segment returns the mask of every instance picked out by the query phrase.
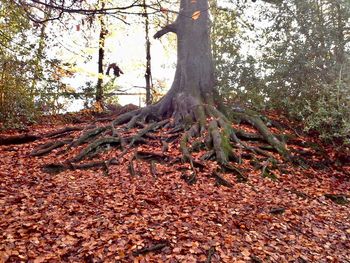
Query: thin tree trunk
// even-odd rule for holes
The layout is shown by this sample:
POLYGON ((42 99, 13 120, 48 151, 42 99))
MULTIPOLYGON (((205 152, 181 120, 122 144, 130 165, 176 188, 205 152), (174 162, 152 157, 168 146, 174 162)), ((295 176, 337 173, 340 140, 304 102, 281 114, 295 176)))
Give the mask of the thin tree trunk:
POLYGON ((145 74, 146 86, 146 105, 150 105, 152 103, 151 94, 152 79, 151 68, 151 50, 150 52, 151 45, 149 35, 149 17, 147 11, 146 0, 144 0, 143 3, 144 7, 145 27, 146 48, 146 70, 145 74))
MULTIPOLYGON (((47 22, 46 22, 41 25, 39 40, 39 45, 36 54, 34 69, 33 75, 34 74, 30 90, 30 97, 32 102, 34 103, 34 95, 36 86, 38 81, 43 73, 43 69, 41 64, 44 52, 45 44, 45 33, 47 26, 47 22)), ((51 9, 48 9, 45 13, 44 19, 50 18, 51 14, 51 9)))
POLYGON ((346 21, 343 17, 344 12, 339 2, 335 2, 336 21, 337 35, 337 39, 336 56, 337 62, 340 66, 344 63, 345 59, 345 39, 344 35, 345 21, 346 21))
POLYGON ((2 110, 6 110, 4 109, 5 101, 5 96, 6 96, 5 92, 5 88, 6 78, 5 80, 6 74, 5 76, 6 70, 6 61, 3 61, 2 71, 1 75, 0 84, 0 113, 2 110))
MULTIPOLYGON (((101 106, 102 108, 103 106, 103 78, 104 70, 103 66, 105 49, 105 39, 107 32, 105 23, 103 15, 102 14, 99 18, 100 25, 99 44, 98 66, 98 80, 96 88, 96 104, 101 106)), ((104 8, 105 3, 102 3, 102 8, 104 8)))

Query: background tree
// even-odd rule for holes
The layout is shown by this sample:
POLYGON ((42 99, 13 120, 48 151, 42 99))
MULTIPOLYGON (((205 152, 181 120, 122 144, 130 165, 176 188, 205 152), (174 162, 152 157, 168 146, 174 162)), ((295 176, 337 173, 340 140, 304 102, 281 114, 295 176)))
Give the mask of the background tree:
POLYGON ((34 71, 34 61, 30 59, 31 50, 29 47, 26 31, 30 29, 28 22, 24 15, 24 9, 15 8, 14 4, 8 1, 1 1, 0 8, 0 54, 1 60, 0 67, 0 120, 6 125, 19 124, 25 116, 33 117, 34 104, 30 97, 30 87, 29 83, 31 78, 30 72, 34 71))
MULTIPOLYGON (((96 89, 96 103, 102 110, 103 108, 103 77, 105 72, 104 67, 105 46, 106 33, 107 34, 108 33, 103 15, 99 15, 98 19, 100 26, 99 38, 98 43, 99 50, 98 53, 98 79, 96 89)), ((101 6, 102 10, 105 6, 105 4, 102 0, 101 6)), ((100 0, 99 3, 101 2, 100 0)))
MULTIPOLYGON (((66 88, 61 80, 69 73, 64 69, 65 65, 59 60, 48 56, 47 48, 48 44, 52 44, 52 37, 51 22, 47 21, 40 23, 33 22, 28 15, 28 6, 19 4, 13 1, 9 2, 1 2, 0 37, 2 66, 1 91, 0 121, 6 126, 15 127, 20 126, 29 121, 32 122, 42 113, 51 113, 60 107, 59 98, 53 94, 66 88)), ((50 18, 51 8, 44 8, 42 13, 43 19, 50 18)))
POLYGON ((273 12, 264 12, 264 16, 272 23, 264 32, 267 38, 262 50, 264 57, 262 61, 266 74, 265 80, 266 86, 264 92, 269 99, 268 105, 274 108, 283 109, 291 116, 297 117, 305 121, 306 127, 318 130, 324 138, 346 137, 350 133, 349 90, 349 46, 344 43, 349 43, 350 34, 345 25, 349 25, 349 7, 346 1, 308 0, 310 1, 286 1, 273 12))
POLYGON ((151 45, 149 33, 149 23, 150 23, 147 9, 146 0, 143 0, 144 10, 145 26, 145 30, 146 50, 146 70, 145 74, 146 86, 146 105, 150 105, 152 101, 151 95, 152 85, 152 80, 151 61, 151 45))
POLYGON ((348 68, 349 64, 349 3, 345 1, 285 1, 277 6, 259 2, 252 4, 234 2, 230 4, 230 8, 219 6, 215 10, 213 29, 213 48, 219 92, 231 103, 245 105, 255 109, 276 109, 287 114, 292 118, 303 120, 308 130, 317 130, 325 139, 346 139, 349 132, 349 114, 348 110, 349 86, 348 68))
POLYGON ((258 17, 260 5, 250 2, 231 1, 229 7, 218 5, 217 1, 212 1, 213 24, 212 29, 213 55, 216 69, 215 73, 217 81, 217 89, 223 96, 227 103, 255 108, 258 109, 265 103, 259 94, 264 84, 262 80, 261 71, 259 64, 257 50, 257 42, 259 32, 258 21, 258 17))

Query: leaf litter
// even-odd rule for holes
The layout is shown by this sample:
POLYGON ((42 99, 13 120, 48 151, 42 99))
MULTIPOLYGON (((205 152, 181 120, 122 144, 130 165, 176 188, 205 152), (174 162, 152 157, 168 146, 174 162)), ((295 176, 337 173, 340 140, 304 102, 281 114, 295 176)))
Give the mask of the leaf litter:
MULTIPOLYGON (((261 169, 254 166, 250 159, 241 160, 247 182, 239 182, 231 170, 220 175, 228 184, 221 184, 212 175, 217 166, 215 161, 205 161, 205 167, 197 166, 197 181, 190 185, 185 179, 191 175, 189 164, 177 161, 181 158, 177 141, 170 142, 165 153, 161 141, 149 138, 149 143, 137 146, 135 152, 126 154, 118 163, 109 167, 107 173, 100 168, 86 169, 71 169, 55 173, 45 173, 42 168, 45 164, 61 162, 79 152, 79 148, 62 154, 59 148, 44 156, 29 156, 32 150, 45 140, 16 145, 0 145, 0 262, 242 262, 350 262, 350 213, 348 199, 350 195, 350 164, 340 165, 329 161, 335 154, 330 147, 321 152, 305 145, 311 145, 316 139, 312 137, 299 137, 288 147, 304 151, 313 164, 328 162, 328 165, 309 165, 304 167, 287 164, 281 169, 267 169, 273 176, 262 176, 261 169), (129 161, 133 158, 134 175, 130 173, 129 161), (147 153, 150 158, 157 156, 152 163, 146 157, 147 153), (137 153, 143 158, 134 158, 137 153)), ((42 134, 66 127, 71 124, 43 125, 31 126, 33 133, 42 134)), ((113 148, 107 152, 99 152, 89 160, 106 160, 119 156, 121 150, 113 148)), ((201 155, 201 151, 193 154, 195 160, 199 162, 201 155)), ((78 129, 72 133, 80 134, 78 129)), ((154 136, 161 136, 160 132, 154 136)))

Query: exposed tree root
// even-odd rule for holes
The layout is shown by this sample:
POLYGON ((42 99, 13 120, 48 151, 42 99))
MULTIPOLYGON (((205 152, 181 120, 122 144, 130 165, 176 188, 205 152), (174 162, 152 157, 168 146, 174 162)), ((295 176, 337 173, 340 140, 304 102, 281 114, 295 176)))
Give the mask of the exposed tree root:
POLYGON ((137 250, 136 249, 133 253, 134 256, 142 255, 140 254, 145 254, 151 252, 153 252, 161 250, 170 244, 169 243, 168 241, 164 241, 166 242, 158 243, 158 244, 147 247, 137 250))
POLYGON ((157 172, 156 168, 155 161, 152 160, 150 163, 150 170, 153 177, 157 178, 157 172))
POLYGON ((235 174, 238 182, 242 182, 243 183, 248 181, 248 178, 237 168, 230 164, 225 164, 223 165, 222 166, 222 167, 225 171, 230 172, 235 174))
POLYGON ((329 199, 333 202, 337 204, 344 205, 348 204, 350 202, 348 198, 349 198, 348 196, 340 194, 325 194, 325 196, 328 200, 329 199))
MULTIPOLYGON (((233 162, 241 164, 244 158, 255 160, 257 156, 262 156, 274 163, 278 163, 271 151, 279 153, 282 158, 289 161, 291 156, 284 142, 288 137, 284 135, 273 135, 263 121, 254 113, 241 111, 231 113, 234 119, 248 123, 256 129, 258 133, 249 133, 242 130, 234 129, 231 121, 211 104, 202 104, 193 98, 182 98, 171 107, 164 104, 168 101, 164 98, 159 103, 140 109, 125 113, 116 118, 111 124, 101 127, 89 127, 83 131, 81 136, 73 140, 64 140, 56 142, 50 142, 35 149, 31 155, 36 156, 48 153, 54 149, 68 144, 67 150, 73 147, 83 146, 80 152, 66 163, 44 168, 48 170, 62 171, 69 169, 87 169, 95 167, 102 167, 108 174, 108 165, 116 163, 126 154, 134 151, 135 143, 147 143, 151 141, 159 141, 162 145, 162 153, 146 152, 142 151, 134 152, 131 159, 129 157, 129 171, 132 176, 136 176, 138 172, 135 167, 135 162, 139 159, 148 160, 150 172, 155 178, 157 175, 155 162, 163 163, 188 162, 190 169, 190 173, 181 175, 187 183, 192 184, 196 182, 199 171, 207 168, 205 163, 206 159, 217 161, 217 170, 210 172, 218 185, 232 187, 232 183, 220 176, 220 172, 235 174, 238 182, 245 182, 249 180, 242 170, 234 166, 233 162), (111 147, 119 147, 121 152, 116 159, 111 162, 96 162, 84 164, 79 164, 82 160, 103 150, 107 150, 111 147), (183 158, 173 158, 168 152, 169 147, 168 143, 178 141, 180 150, 183 158), (160 136, 153 134, 163 128, 168 130, 160 136), (203 154, 194 158, 192 153, 205 150, 203 154), (253 141, 261 141, 269 145, 254 145, 253 141)), ((83 128, 70 127, 53 133, 50 136, 60 136, 83 128)), ((263 174, 269 167, 262 165, 263 174)))
POLYGON ((30 156, 39 156, 44 155, 52 151, 53 150, 61 147, 72 142, 73 139, 65 139, 67 140, 55 141, 57 142, 51 141, 49 142, 39 146, 30 153, 30 156))
POLYGON ((0 145, 4 145, 19 144, 29 143, 37 140, 42 138, 42 137, 37 135, 31 134, 20 134, 22 135, 6 136, 0 136, 0 145))
POLYGON ((197 177, 195 173, 193 173, 189 175, 183 174, 181 175, 181 179, 183 179, 188 185, 192 185, 196 183, 197 181, 197 177))
POLYGON ((216 184, 219 185, 220 185, 231 188, 233 187, 232 183, 231 183, 226 180, 220 175, 219 174, 218 172, 214 171, 212 175, 212 178, 213 176, 216 180, 216 184))
MULTIPOLYGON (((242 140, 247 141, 266 141, 264 137, 260 134, 254 133, 249 133, 242 130, 238 130, 234 129, 234 131, 237 137, 242 140)), ((273 134, 273 136, 274 136, 281 141, 286 143, 287 142, 291 139, 292 139, 296 136, 281 134, 273 134)))
POLYGON ((173 158, 172 157, 165 154, 161 154, 153 152, 139 151, 136 152, 136 157, 137 159, 148 160, 153 160, 161 163, 164 162, 173 162, 173 158))
POLYGON ((259 117, 255 115, 250 113, 234 112, 234 117, 242 120, 246 121, 256 128, 266 141, 279 153, 286 159, 290 160, 291 156, 284 143, 277 139, 277 137, 272 134, 264 123, 259 117))
POLYGON ((137 176, 138 174, 135 168, 134 162, 135 158, 135 156, 132 156, 134 157, 130 160, 129 165, 129 171, 131 176, 137 176))
POLYGON ((27 143, 33 142, 40 139, 45 138, 57 138, 65 136, 74 131, 80 131, 84 129, 83 127, 75 126, 70 126, 59 130, 51 132, 48 133, 43 135, 31 134, 23 134, 11 136, 0 136, 0 145, 24 144, 27 143))
POLYGON ((101 127, 90 130, 89 130, 86 132, 79 138, 75 141, 72 142, 71 147, 75 147, 80 145, 88 141, 88 140, 97 136, 108 129, 111 126, 107 126, 105 127, 101 127))
POLYGON ((118 144, 120 143, 120 139, 119 138, 111 137, 104 137, 99 139, 98 139, 90 144, 79 153, 76 157, 71 160, 72 162, 76 162, 80 161, 84 158, 90 153, 97 150, 100 147, 104 145, 107 145, 107 149, 110 145, 114 144, 118 144))
POLYGON ((214 246, 213 246, 209 249, 207 258, 205 262, 206 263, 210 263, 212 262, 212 258, 214 255, 216 251, 214 246))
POLYGON ((108 169, 109 165, 116 165, 120 163, 115 160, 117 159, 112 158, 112 159, 105 161, 97 161, 80 164, 74 164, 69 162, 63 163, 56 163, 48 164, 43 167, 43 171, 47 172, 48 173, 57 174, 63 172, 67 170, 78 170, 76 169, 86 170, 94 168, 99 168, 108 169))
MULTIPOLYGON (((74 131, 80 131, 84 129, 83 127, 75 126, 69 126, 64 128, 63 128, 52 132, 45 135, 47 136, 44 137, 58 138, 66 135, 74 131)), ((95 126, 89 126, 92 128, 95 126)))
POLYGON ((279 215, 284 213, 286 210, 285 208, 281 207, 275 207, 277 208, 273 208, 268 212, 275 215, 279 215))

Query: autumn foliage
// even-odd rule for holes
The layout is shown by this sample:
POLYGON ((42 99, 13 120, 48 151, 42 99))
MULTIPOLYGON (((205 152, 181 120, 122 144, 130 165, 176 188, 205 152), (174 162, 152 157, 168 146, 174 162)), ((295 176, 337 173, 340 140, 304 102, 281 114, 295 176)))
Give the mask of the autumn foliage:
MULTIPOLYGON (((159 141, 158 136, 173 136, 165 129, 149 135, 147 144, 139 144, 135 149, 107 167, 100 166, 92 169, 69 169, 54 172, 43 169, 48 164, 59 163, 79 153, 80 147, 67 151, 58 148, 47 155, 35 157, 30 155, 34 148, 52 139, 44 135, 69 127, 77 127, 68 136, 79 135, 82 131, 78 129, 97 121, 94 116, 75 116, 85 122, 80 124, 66 123, 51 123, 49 118, 45 123, 31 127, 32 132, 42 138, 31 143, 4 145, 0 146, 1 157, 0 162, 0 262, 250 262, 349 262, 350 214, 348 200, 350 185, 350 166, 335 161, 334 150, 316 146, 317 140, 311 137, 294 137, 288 144, 288 149, 300 151, 305 159, 305 167, 284 163, 277 168, 269 163, 257 163, 248 157, 249 153, 241 152, 242 160, 241 167, 247 180, 241 181, 234 172, 228 171, 215 178, 215 172, 218 166, 215 161, 200 161, 203 151, 199 149, 192 153, 196 166, 196 183, 185 180, 193 173, 189 163, 182 162, 177 139, 169 143, 166 150, 159 141)), ((105 152, 99 152, 83 163, 99 160, 107 160, 120 155, 121 149, 112 148, 105 152)), ((294 134, 288 127, 297 126, 282 119, 284 134, 294 134)), ((1 133, 1 138, 12 136, 17 132, 1 133)), ((248 133, 252 128, 247 124, 243 127, 248 133)), ((280 155, 274 153, 278 160, 280 155)), ((100 126, 104 122, 96 122, 100 126)))

